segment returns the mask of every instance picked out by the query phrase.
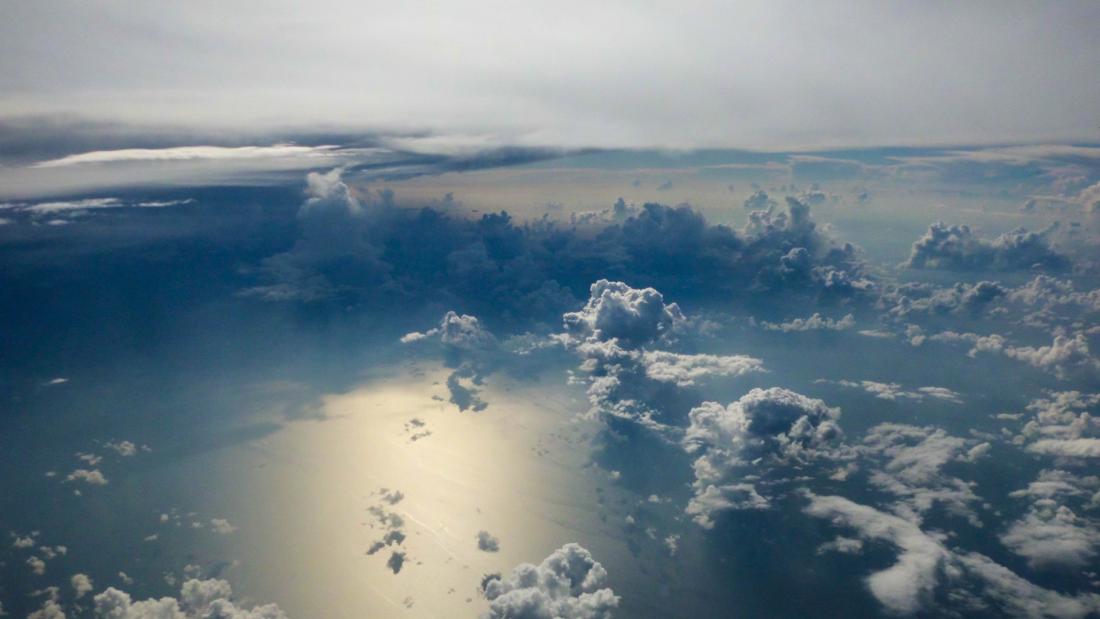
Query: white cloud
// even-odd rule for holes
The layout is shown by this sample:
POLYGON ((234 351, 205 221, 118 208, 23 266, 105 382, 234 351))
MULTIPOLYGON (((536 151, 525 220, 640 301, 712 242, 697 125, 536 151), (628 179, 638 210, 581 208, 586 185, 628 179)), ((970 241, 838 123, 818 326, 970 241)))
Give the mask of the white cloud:
POLYGON ((726 509, 766 508, 769 501, 751 484, 741 480, 749 469, 757 474, 780 463, 809 461, 836 456, 834 448, 844 436, 836 422, 840 415, 839 409, 828 407, 824 402, 781 388, 755 389, 727 406, 707 401, 690 411, 690 424, 683 437, 683 446, 688 453, 699 454, 693 465, 695 477, 694 495, 686 510, 703 527, 713 527, 713 514, 726 509))
POLYGON ((834 319, 823 317, 818 313, 814 313, 808 318, 796 318, 788 322, 781 323, 761 322, 760 324, 766 329, 787 332, 822 330, 832 330, 839 331, 853 328, 856 324, 853 315, 849 313, 840 319, 834 319))
POLYGON ((831 520, 834 524, 853 528, 862 538, 884 540, 897 546, 900 553, 895 564, 868 577, 867 582, 872 594, 891 611, 899 613, 914 613, 930 597, 937 584, 939 570, 950 555, 940 541, 921 531, 919 527, 905 519, 859 504, 838 496, 811 496, 806 511, 810 515, 831 520))
POLYGON ((91 485, 105 485, 109 482, 99 469, 76 469, 66 477, 65 481, 69 482, 78 481, 82 481, 91 485))
POLYGON ((491 575, 483 581, 482 588, 489 605, 488 619, 537 619, 553 617, 568 619, 610 619, 620 600, 610 588, 605 587, 608 572, 592 557, 588 550, 575 543, 570 543, 556 550, 538 565, 522 564, 514 569, 509 576, 491 575))
POLYGON ((219 534, 227 535, 236 531, 237 527, 233 526, 229 521, 223 518, 214 518, 210 520, 211 530, 219 534))
POLYGON ((75 599, 79 599, 94 589, 91 579, 85 574, 81 573, 77 573, 70 578, 70 582, 73 589, 75 599))
POLYGON ((641 362, 645 367, 646 375, 655 381, 673 383, 681 387, 690 386, 702 378, 714 376, 726 376, 735 377, 748 373, 764 371, 762 360, 743 355, 680 354, 663 351, 647 351, 642 354, 641 362))
POLYGON ((1033 568, 1059 567, 1068 568, 1083 568, 1088 566, 1100 548, 1100 531, 1093 522, 1079 516, 1066 506, 1057 504, 1048 498, 1037 502, 1023 518, 1014 522, 1000 538, 1003 544, 1017 554, 1026 558, 1033 568))
POLYGON ((226 581, 213 579, 207 580, 190 579, 183 583, 178 598, 166 597, 135 602, 127 592, 111 587, 94 597, 94 608, 98 616, 122 619, 196 619, 204 617, 223 617, 227 619, 287 619, 286 615, 275 603, 249 608, 238 606, 232 599, 232 589, 226 581))
POLYGON ((493 536, 485 530, 480 530, 476 537, 479 550, 490 552, 498 552, 500 548, 499 539, 493 536))
POLYGON ((251 146, 233 147, 211 146, 189 146, 149 149, 142 148, 96 151, 76 154, 37 163, 33 167, 46 168, 90 164, 147 161, 172 161, 277 158, 288 157, 325 157, 338 147, 333 145, 319 146, 298 146, 290 144, 278 144, 270 146, 251 146))

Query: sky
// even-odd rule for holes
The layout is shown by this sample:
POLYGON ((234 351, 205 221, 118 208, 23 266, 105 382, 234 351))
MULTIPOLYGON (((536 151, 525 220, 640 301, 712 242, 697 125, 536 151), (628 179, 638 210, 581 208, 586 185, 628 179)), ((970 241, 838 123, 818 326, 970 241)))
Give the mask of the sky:
POLYGON ((453 148, 489 145, 680 148, 727 147, 766 150, 896 145, 938 145, 1097 140, 1100 88, 1090 74, 1100 60, 1092 35, 1100 10, 1092 2, 1000 2, 892 4, 853 2, 793 3, 781 2, 481 3, 272 2, 260 8, 244 3, 198 2, 167 6, 125 1, 95 4, 51 1, 7 4, 0 46, 0 112, 7 116, 54 115, 233 133, 287 129, 336 128, 431 137, 430 145, 453 148))
POLYGON ((1100 103, 1095 3, 449 3, 68 3, 4 3, 0 31, 0 616, 20 619, 575 618, 722 616, 983 617, 1082 619, 1100 616, 1100 103))

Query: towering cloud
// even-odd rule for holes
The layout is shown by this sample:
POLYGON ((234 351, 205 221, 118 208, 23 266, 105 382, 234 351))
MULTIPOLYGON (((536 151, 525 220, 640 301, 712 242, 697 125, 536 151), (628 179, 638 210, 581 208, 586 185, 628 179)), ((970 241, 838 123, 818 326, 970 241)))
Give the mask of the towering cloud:
POLYGON ((778 465, 804 463, 835 455, 835 449, 844 436, 836 421, 840 415, 839 409, 829 407, 823 402, 782 388, 754 389, 737 401, 725 406, 715 402, 706 402, 690 411, 690 423, 683 438, 683 448, 692 454, 699 454, 693 465, 695 475, 694 496, 686 511, 703 527, 712 527, 714 513, 727 509, 762 508, 769 504, 751 483, 740 481, 747 475, 766 475, 769 468, 778 465))

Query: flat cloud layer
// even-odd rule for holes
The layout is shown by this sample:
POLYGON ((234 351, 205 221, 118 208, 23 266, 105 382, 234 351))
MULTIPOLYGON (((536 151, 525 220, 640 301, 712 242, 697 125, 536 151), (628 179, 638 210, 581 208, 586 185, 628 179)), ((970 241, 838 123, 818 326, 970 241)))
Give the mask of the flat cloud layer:
POLYGON ((749 3, 727 4, 539 3, 433 6, 430 11, 416 3, 331 1, 307 6, 279 1, 262 11, 237 3, 159 6, 133 1, 99 5, 55 0, 10 6, 0 30, 5 52, 0 57, 0 115, 52 112, 131 121, 218 126, 348 125, 389 130, 430 129, 446 135, 428 136, 433 148, 490 143, 590 146, 729 146, 765 148, 894 143, 1000 142, 1093 136, 1100 103, 1100 84, 1090 74, 1100 62, 1100 48, 1092 44, 1099 7, 1083 3, 1024 4, 973 3, 966 6, 749 3), (247 22, 247 29, 225 27, 247 22))

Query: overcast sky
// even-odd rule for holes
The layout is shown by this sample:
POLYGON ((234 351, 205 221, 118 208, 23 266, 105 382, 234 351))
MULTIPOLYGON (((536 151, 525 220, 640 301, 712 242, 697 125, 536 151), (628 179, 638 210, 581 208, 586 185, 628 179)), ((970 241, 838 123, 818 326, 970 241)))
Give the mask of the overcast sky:
POLYGON ((0 116, 63 114, 133 123, 257 130, 315 127, 384 131, 424 130, 447 137, 442 142, 570 146, 805 148, 878 145, 1100 140, 1100 46, 1096 42, 1100 3, 970 3, 596 2, 450 3, 350 1, 241 3, 231 2, 5 2, 0 27, 0 116))

